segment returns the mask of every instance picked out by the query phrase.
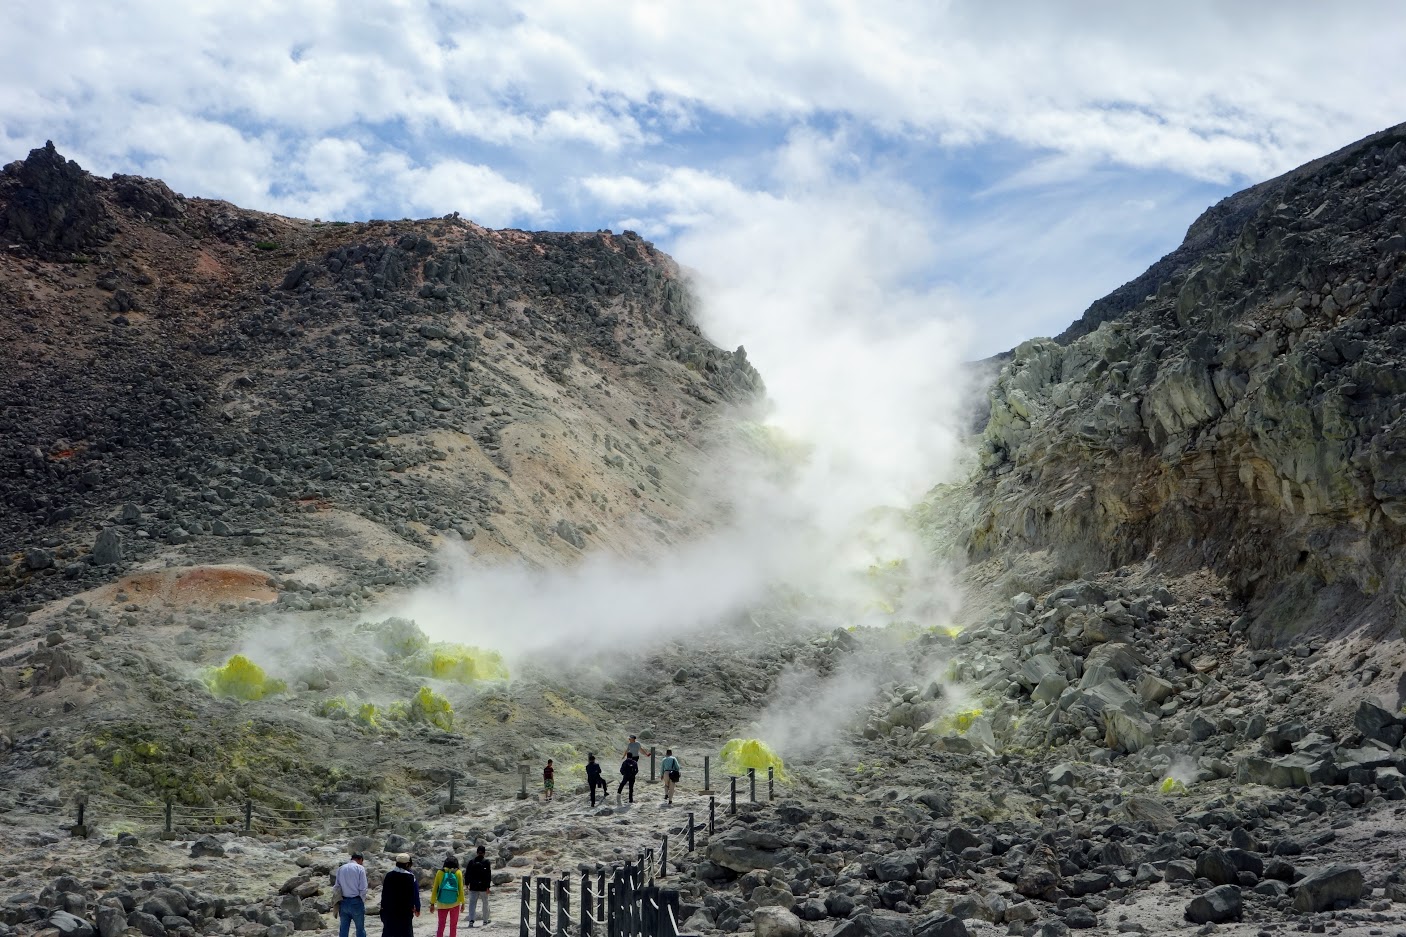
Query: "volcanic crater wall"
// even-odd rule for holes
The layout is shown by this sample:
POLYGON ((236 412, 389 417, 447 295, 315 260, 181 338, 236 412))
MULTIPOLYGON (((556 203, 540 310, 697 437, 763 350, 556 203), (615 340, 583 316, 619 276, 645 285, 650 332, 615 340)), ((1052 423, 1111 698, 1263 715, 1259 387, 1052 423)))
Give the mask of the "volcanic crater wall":
POLYGON ((1406 420, 1406 125, 1400 125, 1227 199, 1197 220, 1183 245, 1136 280, 1097 303, 1059 339, 1029 341, 1016 349, 991 390, 991 417, 981 440, 980 515, 970 542, 973 554, 1054 548, 1094 570, 1150 559, 1172 572, 1207 566, 1225 575, 1250 603, 1258 641, 1284 641, 1306 629, 1392 628, 1402 621, 1406 598, 1406 420))
MULTIPOLYGON (((155 560, 274 562, 290 537, 362 531, 422 552, 450 533, 485 551, 550 562, 596 543, 621 549, 690 526, 689 478, 713 415, 757 396, 762 384, 742 351, 724 352, 704 339, 692 316, 691 295, 677 265, 635 234, 490 231, 453 215, 425 221, 311 222, 243 210, 224 202, 179 196, 159 181, 130 176, 94 177, 47 145, 0 171, 0 337, 7 365, 0 372, 0 609, 31 604, 155 560)), ((370 564, 373 558, 342 548, 334 560, 370 564)))

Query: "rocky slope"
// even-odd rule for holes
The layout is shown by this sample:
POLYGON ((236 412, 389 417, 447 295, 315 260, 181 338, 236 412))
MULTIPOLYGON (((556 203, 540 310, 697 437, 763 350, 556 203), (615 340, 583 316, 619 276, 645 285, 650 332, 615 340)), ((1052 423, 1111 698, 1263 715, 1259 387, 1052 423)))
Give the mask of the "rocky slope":
POLYGON ((8 360, 0 380, 0 607, 10 610, 111 578, 129 566, 236 560, 278 572, 326 565, 322 586, 346 580, 346 570, 388 558, 410 568, 442 537, 466 539, 482 554, 558 563, 592 545, 637 551, 685 532, 704 514, 685 503, 709 422, 724 406, 752 400, 761 384, 743 354, 720 351, 703 339, 689 314, 689 295, 673 262, 631 233, 560 234, 486 230, 461 219, 344 224, 297 221, 176 194, 159 181, 134 177, 94 178, 48 146, 5 168, 0 183, 0 337, 8 360))
POLYGON ((984 469, 977 483, 984 508, 971 544, 975 556, 1050 549, 1077 569, 1107 569, 1152 557, 1167 572, 1213 568, 1248 602, 1257 641, 1280 644, 1305 631, 1364 628, 1396 635, 1406 603, 1406 574, 1401 548, 1406 539, 1406 370, 1406 125, 1401 125, 1229 198, 1197 219, 1183 245, 1139 278, 1096 304, 1059 339, 1029 341, 1015 350, 991 393, 991 418, 982 440, 984 469))

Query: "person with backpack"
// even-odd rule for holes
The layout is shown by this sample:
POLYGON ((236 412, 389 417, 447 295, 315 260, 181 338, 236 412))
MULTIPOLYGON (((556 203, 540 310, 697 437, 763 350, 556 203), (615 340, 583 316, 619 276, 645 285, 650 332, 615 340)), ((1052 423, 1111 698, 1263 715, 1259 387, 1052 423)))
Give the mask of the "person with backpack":
POLYGON ((673 754, 671 749, 666 749, 665 755, 660 764, 660 768, 664 783, 664 803, 672 805, 672 798, 675 786, 681 778, 680 763, 673 754))
POLYGON ((438 920, 436 937, 444 937, 446 921, 449 926, 449 937, 457 937, 457 926, 460 913, 467 897, 458 858, 451 854, 445 858, 442 868, 436 872, 431 888, 431 910, 438 910, 438 920))
POLYGON ((491 863, 486 857, 486 848, 481 845, 477 847, 475 858, 466 863, 465 872, 465 881, 469 894, 468 912, 469 916, 468 928, 474 926, 477 906, 481 900, 483 907, 483 925, 491 924, 488 904, 492 875, 491 863))
POLYGON ((601 764, 596 760, 594 753, 589 753, 588 761, 585 768, 590 790, 591 807, 596 806, 596 787, 600 788, 603 801, 608 794, 608 783, 603 780, 601 764))
POLYGON ((619 768, 622 779, 617 789, 617 804, 622 802, 622 793, 628 784, 629 791, 629 802, 633 803, 634 786, 639 767, 637 756, 627 755, 619 768))

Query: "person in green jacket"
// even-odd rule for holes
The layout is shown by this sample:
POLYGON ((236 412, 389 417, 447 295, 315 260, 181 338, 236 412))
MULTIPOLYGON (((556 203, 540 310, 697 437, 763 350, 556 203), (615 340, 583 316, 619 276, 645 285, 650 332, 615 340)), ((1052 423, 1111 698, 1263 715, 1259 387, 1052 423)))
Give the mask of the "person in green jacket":
POLYGON ((467 893, 458 858, 451 854, 445 858, 442 868, 435 873, 430 893, 430 909, 439 911, 436 937, 443 937, 447 921, 450 937, 457 937, 457 925, 460 911, 465 902, 467 893))

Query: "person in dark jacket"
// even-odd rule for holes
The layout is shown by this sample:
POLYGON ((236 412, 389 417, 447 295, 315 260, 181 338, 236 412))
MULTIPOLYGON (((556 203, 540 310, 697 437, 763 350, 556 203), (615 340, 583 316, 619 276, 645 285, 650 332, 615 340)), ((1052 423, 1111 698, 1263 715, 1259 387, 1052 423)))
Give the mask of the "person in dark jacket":
POLYGON ((466 863, 464 871, 465 880, 469 895, 469 927, 474 927, 477 905, 482 901, 483 911, 483 924, 486 926, 491 923, 489 909, 489 894, 492 876, 491 862, 485 856, 486 848, 480 844, 477 848, 475 857, 466 863))
POLYGON ((627 755, 620 767, 622 779, 617 789, 617 803, 621 802, 621 794, 628 784, 629 792, 629 802, 633 804, 634 785, 639 769, 637 757, 627 755))
POLYGON ((600 787, 603 800, 608 794, 608 783, 603 780, 601 764, 596 759, 592 752, 588 757, 588 761, 586 765, 586 772, 590 789, 591 807, 596 806, 596 788, 600 787))
POLYGON ((380 916, 383 924, 382 937, 413 937, 414 918, 421 914, 419 887, 415 874, 411 870, 412 860, 408 854, 402 853, 395 856, 395 867, 386 874, 382 887, 380 916))

